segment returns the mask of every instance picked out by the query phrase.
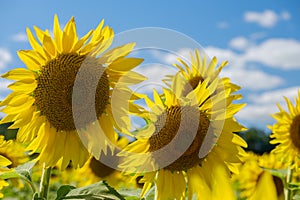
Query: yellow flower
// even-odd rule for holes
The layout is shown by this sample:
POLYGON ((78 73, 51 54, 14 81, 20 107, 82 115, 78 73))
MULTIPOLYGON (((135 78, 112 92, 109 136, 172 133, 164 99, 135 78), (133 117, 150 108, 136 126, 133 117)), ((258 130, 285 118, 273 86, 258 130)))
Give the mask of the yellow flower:
POLYGON ((261 200, 262 196, 266 199, 284 199, 283 188, 283 184, 280 178, 274 176, 266 169, 285 169, 288 167, 283 163, 278 161, 280 160, 278 156, 274 154, 264 154, 260 156, 250 152, 243 165, 240 170, 239 174, 234 176, 232 179, 238 183, 238 190, 240 193, 240 197, 251 200, 261 200))
POLYGON ((270 137, 274 139, 269 142, 272 144, 278 144, 273 151, 275 154, 280 154, 280 158, 294 169, 298 170, 300 163, 300 89, 298 92, 298 97, 294 99, 296 104, 294 107, 291 102, 288 98, 285 98, 288 107, 288 111, 285 111, 279 104, 277 105, 280 111, 280 112, 273 114, 272 116, 277 122, 272 126, 267 126, 272 132, 270 137))
MULTIPOLYGON (((7 171, 7 166, 11 165, 12 163, 12 162, 0 153, 0 173, 4 171, 7 171)), ((2 195, 1 191, 3 188, 4 187, 8 186, 8 184, 5 180, 1 179, 0 180, 0 198, 3 198, 3 193, 2 195)), ((0 136, 0 148, 6 148, 7 144, 8 143, 4 140, 4 136, 0 136)))
POLYGON ((83 144, 84 143, 95 156, 99 157, 102 151, 106 153, 108 147, 112 148, 117 135, 114 130, 114 126, 124 132, 129 128, 129 121, 128 112, 126 108, 131 92, 126 85, 140 83, 145 78, 129 70, 142 63, 142 59, 132 58, 125 58, 134 47, 133 43, 117 47, 103 53, 111 45, 114 35, 113 30, 107 26, 103 27, 103 20, 95 30, 90 31, 79 40, 73 16, 62 30, 59 24, 58 18, 55 14, 54 18, 53 37, 51 37, 49 31, 34 27, 37 39, 27 27, 28 38, 33 50, 22 50, 18 52, 19 57, 25 64, 27 68, 17 68, 6 73, 1 77, 17 81, 7 87, 14 91, 2 101, 0 105, 5 107, 1 111, 7 114, 0 123, 15 122, 10 128, 19 128, 17 139, 22 142, 29 143, 28 150, 40 153, 37 159, 48 166, 55 166, 59 160, 64 169, 71 161, 74 167, 82 166, 89 157, 89 153, 83 144), (78 133, 84 138, 79 138, 78 133))
MULTIPOLYGON (((98 160, 91 156, 82 168, 75 169, 73 168, 69 168, 64 171, 60 173, 56 176, 55 180, 60 181, 65 184, 74 184, 78 187, 83 187, 103 180, 107 181, 107 183, 115 188, 124 187, 128 188, 133 187, 138 187, 135 177, 131 176, 126 176, 121 172, 106 165, 102 163, 98 160)), ((110 151, 107 152, 107 155, 101 155, 101 159, 108 160, 109 158, 110 162, 117 163, 119 162, 119 158, 114 155, 119 151, 117 150, 113 153, 110 151)), ((123 137, 117 141, 117 146, 120 148, 124 148, 129 142, 127 138, 123 137)))
MULTIPOLYGON (((234 133, 240 131, 244 128, 234 120, 233 116, 245 105, 241 104, 232 104, 232 101, 242 96, 232 94, 233 91, 229 84, 222 84, 229 79, 219 79, 215 74, 216 58, 207 66, 208 76, 202 79, 197 79, 198 82, 193 82, 192 88, 188 78, 180 73, 170 79, 172 82, 169 89, 163 89, 164 93, 160 95, 154 90, 154 101, 147 97, 145 100, 147 105, 151 110, 147 121, 149 122, 148 127, 137 133, 137 140, 127 146, 120 154, 120 156, 127 156, 125 160, 120 166, 124 171, 140 173, 144 175, 140 182, 145 184, 141 195, 142 197, 151 187, 154 182, 156 185, 156 199, 183 199, 187 195, 190 199, 195 195, 199 198, 205 196, 209 196, 213 194, 215 184, 213 172, 221 167, 225 177, 230 177, 230 171, 234 172, 238 171, 238 164, 241 163, 240 156, 244 154, 241 146, 247 147, 247 143, 234 133)), ((186 64, 186 70, 190 73, 190 67, 186 64)), ((201 58, 197 56, 196 58, 192 57, 192 60, 201 58)), ((233 199, 229 196, 223 198, 233 199)), ((203 63, 199 59, 197 63, 203 63)))
MULTIPOLYGON (((0 145, 0 156, 2 156, 8 159, 12 162, 11 163, 8 167, 10 168, 14 168, 28 161, 29 159, 28 155, 26 153, 24 145, 14 140, 7 140, 9 141, 3 140, 2 145, 1 147, 0 145)), ((13 186, 20 188, 21 188, 24 186, 23 182, 19 179, 10 179, 11 182, 13 186)))

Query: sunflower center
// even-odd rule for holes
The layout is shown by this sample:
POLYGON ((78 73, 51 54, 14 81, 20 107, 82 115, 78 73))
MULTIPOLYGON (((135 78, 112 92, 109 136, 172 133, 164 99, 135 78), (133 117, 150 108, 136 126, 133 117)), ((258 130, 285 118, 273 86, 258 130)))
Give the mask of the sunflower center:
POLYGON ((299 115, 295 117, 292 122, 290 129, 290 136, 293 143, 298 149, 300 152, 300 115, 299 115))
POLYGON ((182 107, 178 106, 172 106, 159 116, 157 121, 155 123, 155 131, 153 135, 149 138, 150 148, 150 152, 153 152, 153 156, 158 164, 163 163, 167 157, 173 156, 177 158, 176 160, 164 168, 167 169, 180 171, 189 169, 200 163, 201 161, 198 155, 203 142, 209 128, 210 122, 207 116, 203 113, 199 111, 197 107, 187 106, 182 107), (187 149, 185 144, 190 144, 187 149), (168 144, 168 148, 160 149, 167 146, 168 144), (158 153, 155 152, 161 149, 158 153))
POLYGON ((96 113, 96 117, 99 117, 104 111, 108 103, 109 97, 109 83, 105 69, 101 64, 99 64, 96 58, 80 55, 73 53, 62 54, 51 60, 43 67, 37 80, 37 87, 34 92, 36 106, 42 115, 46 116, 51 125, 57 129, 57 131, 70 131, 75 130, 74 118, 73 113, 78 113, 80 120, 76 121, 76 127, 81 128, 90 123, 96 120, 94 116, 88 113, 96 113), (84 66, 85 80, 80 80, 80 90, 79 94, 73 94, 73 86, 79 69, 84 66), (72 97, 76 98, 76 104, 72 106, 72 97), (93 83, 98 83, 95 91, 93 83), (101 75, 100 81, 99 79, 99 75, 101 75), (96 105, 94 107, 88 105, 96 105))
POLYGON ((115 171, 114 169, 107 166, 102 163, 94 158, 93 157, 89 165, 90 167, 90 168, 95 175, 101 178, 103 178, 111 174, 115 171))
POLYGON ((199 76, 194 76, 196 77, 191 78, 187 84, 185 86, 183 90, 183 96, 185 96, 197 87, 200 83, 204 81, 203 77, 199 76))

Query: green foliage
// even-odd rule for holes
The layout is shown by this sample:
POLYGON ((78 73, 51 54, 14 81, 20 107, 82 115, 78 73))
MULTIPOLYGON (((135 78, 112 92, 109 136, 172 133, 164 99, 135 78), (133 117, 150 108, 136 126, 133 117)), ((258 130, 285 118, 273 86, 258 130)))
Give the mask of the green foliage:
POLYGON ((6 140, 15 139, 16 137, 16 136, 18 129, 9 129, 7 128, 13 124, 14 123, 3 123, 5 124, 0 124, 0 135, 4 135, 4 136, 6 140))
POLYGON ((32 181, 31 173, 32 169, 36 163, 37 162, 28 162, 26 163, 6 172, 2 172, 0 175, 0 178, 3 179, 8 179, 19 178, 23 180, 28 183, 31 187, 32 191, 35 192, 35 187, 32 181))
POLYGON ((135 190, 131 191, 131 192, 127 189, 126 194, 118 192, 117 190, 112 187, 105 181, 102 181, 85 187, 79 188, 75 188, 74 186, 68 185, 64 185, 59 188, 57 192, 57 196, 55 200, 72 199, 85 199, 92 200, 96 199, 115 200, 136 200, 140 198, 137 196, 129 196, 133 194, 135 195, 139 195, 134 192, 135 190))
POLYGON ((240 136, 247 142, 248 146, 246 149, 247 151, 251 151, 257 154, 259 154, 261 155, 266 152, 270 152, 275 146, 270 144, 270 136, 269 138, 270 133, 253 127, 254 128, 250 128, 246 131, 241 132, 237 133, 240 136))

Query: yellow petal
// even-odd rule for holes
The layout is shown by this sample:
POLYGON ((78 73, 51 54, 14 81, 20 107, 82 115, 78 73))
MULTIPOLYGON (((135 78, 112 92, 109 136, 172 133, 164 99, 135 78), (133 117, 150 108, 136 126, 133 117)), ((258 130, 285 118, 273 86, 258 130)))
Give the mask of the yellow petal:
POLYGON ((55 13, 54 20, 53 30, 54 34, 54 40, 56 44, 58 52, 61 53, 62 51, 62 30, 61 30, 58 18, 58 17, 55 13))
POLYGON ((35 51, 40 52, 42 51, 42 47, 41 46, 35 38, 29 28, 26 28, 26 30, 29 42, 32 47, 35 51))
POLYGON ((21 60, 23 61, 28 68, 34 71, 36 71, 40 70, 41 64, 40 62, 30 55, 30 51, 22 50, 20 51, 18 51, 18 55, 21 60))
POLYGON ((95 30, 94 33, 93 37, 91 39, 91 43, 95 43, 96 42, 102 37, 101 35, 102 31, 101 31, 104 24, 104 20, 101 20, 101 21, 95 30))
POLYGON ((45 51, 53 57, 55 57, 57 53, 57 51, 55 45, 55 44, 50 36, 44 35, 43 42, 43 46, 45 51))
POLYGON ((131 52, 135 45, 135 43, 130 43, 128 44, 114 48, 106 52, 103 56, 99 58, 99 62, 102 63, 110 63, 118 58, 126 56, 131 52))
POLYGON ((72 52, 76 52, 82 48, 82 47, 90 37, 93 33, 93 30, 90 31, 78 41, 75 45, 72 50, 72 52))
POLYGON ((16 82, 11 84, 7 87, 10 89, 17 92, 21 92, 25 94, 29 94, 33 92, 36 88, 37 87, 37 83, 35 82, 33 82, 29 84, 25 84, 22 82, 18 81, 16 82))
POLYGON ((69 53, 71 50, 76 41, 77 37, 75 24, 74 17, 72 17, 68 22, 64 29, 64 30, 62 38, 62 44, 63 52, 65 53, 69 53))
POLYGON ((144 59, 134 58, 121 58, 112 62, 112 63, 107 67, 116 71, 129 71, 136 67, 137 66, 141 63, 142 63, 144 59))
POLYGON ((1 77, 12 80, 17 80, 28 79, 32 79, 34 80, 36 78, 33 72, 30 71, 26 69, 22 68, 16 68, 12 70, 11 70, 8 72, 2 75, 1 76, 1 77))
POLYGON ((0 167, 5 166, 7 166, 11 164, 12 162, 8 159, 1 155, 0 156, 0 167))

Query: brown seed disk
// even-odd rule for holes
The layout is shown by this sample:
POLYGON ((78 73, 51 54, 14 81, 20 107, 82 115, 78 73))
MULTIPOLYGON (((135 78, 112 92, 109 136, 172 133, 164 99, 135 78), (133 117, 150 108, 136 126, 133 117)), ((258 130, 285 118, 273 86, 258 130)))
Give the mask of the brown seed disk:
POLYGON ((290 135, 292 142, 296 148, 300 151, 300 115, 299 115, 294 118, 290 127, 290 135))
POLYGON ((153 135, 149 138, 150 148, 150 152, 153 152, 153 156, 155 159, 158 165, 162 166, 166 169, 179 171, 184 170, 191 168, 200 163, 200 159, 198 155, 203 142, 209 128, 210 122, 207 116, 203 113, 199 111, 197 107, 185 106, 186 107, 174 106, 169 108, 163 113, 159 116, 157 121, 155 123, 155 131, 153 135), (169 157, 178 158, 173 162, 165 167, 166 158, 171 158, 169 157))
POLYGON ((43 66, 37 79, 37 87, 33 94, 35 98, 35 104, 42 115, 46 116, 51 125, 57 129, 57 131, 71 131, 77 128, 81 128, 94 121, 103 113, 108 103, 109 97, 109 83, 105 69, 101 64, 99 64, 96 58, 80 55, 73 53, 62 54, 51 60, 44 66, 43 66), (75 81, 76 80, 79 86, 76 91, 76 94, 73 94, 73 89, 75 81), (78 71, 82 66, 84 70, 80 70, 83 76, 77 77, 78 71), (76 128, 74 122, 74 117, 76 117, 76 128), (96 115, 90 114, 96 112, 96 115), (73 115, 74 112, 76 116, 73 115))
POLYGON ((94 158, 92 158, 92 159, 89 166, 90 166, 90 168, 95 175, 101 178, 103 178, 111 174, 115 171, 112 167, 111 169, 110 167, 105 165, 99 161, 94 158))

